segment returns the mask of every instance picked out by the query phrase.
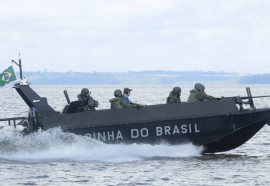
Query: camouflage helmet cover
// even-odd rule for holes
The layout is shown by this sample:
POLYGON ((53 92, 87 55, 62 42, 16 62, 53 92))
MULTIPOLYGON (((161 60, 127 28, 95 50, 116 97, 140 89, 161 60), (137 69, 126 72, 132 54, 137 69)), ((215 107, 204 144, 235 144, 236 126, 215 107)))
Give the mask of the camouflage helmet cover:
POLYGON ((175 95, 179 95, 181 92, 181 88, 179 87, 174 87, 172 91, 172 94, 175 95))
POLYGON ((86 95, 90 93, 88 89, 87 88, 83 88, 81 91, 81 95, 86 95))
POLYGON ((196 83, 194 88, 197 90, 202 91, 206 90, 205 89, 205 86, 200 83, 196 83))
POLYGON ((116 97, 120 97, 122 95, 122 91, 119 89, 118 89, 114 91, 114 96, 116 97))

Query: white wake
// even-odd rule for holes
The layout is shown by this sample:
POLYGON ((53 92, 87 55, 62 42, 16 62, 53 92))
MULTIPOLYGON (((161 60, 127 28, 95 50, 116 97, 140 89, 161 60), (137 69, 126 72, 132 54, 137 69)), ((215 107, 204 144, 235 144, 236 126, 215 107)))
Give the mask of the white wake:
POLYGON ((62 132, 60 129, 54 129, 45 131, 25 136, 7 131, 0 132, 0 158, 12 160, 25 161, 54 161, 59 160, 90 161, 115 162, 138 161, 148 158, 157 157, 185 157, 200 156, 201 148, 191 144, 177 145, 173 146, 165 144, 158 145, 138 144, 106 144, 92 139, 92 138, 84 136, 79 136, 74 134, 62 132))

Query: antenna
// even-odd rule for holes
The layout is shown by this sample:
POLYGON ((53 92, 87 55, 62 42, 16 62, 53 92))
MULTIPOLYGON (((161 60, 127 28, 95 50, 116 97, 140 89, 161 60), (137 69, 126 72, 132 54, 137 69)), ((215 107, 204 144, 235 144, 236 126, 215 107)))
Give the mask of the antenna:
POLYGON ((23 80, 22 76, 23 78, 22 73, 22 66, 21 62, 20 53, 19 54, 19 63, 15 62, 17 61, 12 60, 11 62, 15 63, 18 67, 19 65, 20 75, 20 79, 23 80))

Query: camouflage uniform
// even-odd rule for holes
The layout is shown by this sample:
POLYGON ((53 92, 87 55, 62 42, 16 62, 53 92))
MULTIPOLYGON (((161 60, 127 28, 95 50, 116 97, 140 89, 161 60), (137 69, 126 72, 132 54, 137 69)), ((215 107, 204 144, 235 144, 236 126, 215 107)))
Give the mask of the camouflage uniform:
POLYGON ((196 84, 195 85, 195 89, 192 89, 190 92, 189 99, 188 97, 188 102, 202 101, 207 100, 216 100, 216 98, 212 96, 208 95, 204 92, 205 87, 202 84, 198 83, 196 84))
POLYGON ((121 95, 122 97, 122 92, 121 90, 117 90, 114 92, 115 98, 110 99, 109 101, 111 104, 111 109, 116 110, 116 109, 129 108, 135 108, 136 106, 137 105, 130 104, 124 103, 126 102, 122 99, 121 95))
POLYGON ((173 91, 172 90, 167 98, 167 99, 166 103, 168 104, 172 104, 181 103, 180 95, 181 91, 180 87, 175 87, 174 86, 173 91))
POLYGON ((116 97, 117 98, 113 98, 110 100, 111 104, 111 109, 115 110, 115 109, 130 108, 135 108, 136 106, 137 105, 130 104, 126 104, 123 100, 122 98, 116 97))
POLYGON ((85 88, 83 88, 81 92, 82 93, 77 95, 78 99, 78 101, 81 101, 82 102, 82 106, 78 108, 78 111, 95 111, 95 107, 97 106, 97 101, 94 100, 89 94, 89 90, 85 88))

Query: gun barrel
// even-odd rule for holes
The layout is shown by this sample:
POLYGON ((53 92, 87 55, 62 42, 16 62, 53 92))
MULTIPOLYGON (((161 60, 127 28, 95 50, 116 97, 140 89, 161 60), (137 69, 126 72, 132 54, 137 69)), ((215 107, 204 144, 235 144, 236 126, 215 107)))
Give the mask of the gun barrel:
POLYGON ((242 99, 257 98, 259 98, 270 97, 270 95, 265 95, 263 96, 259 96, 245 97, 239 97, 242 99))
POLYGON ((220 99, 231 99, 236 98, 243 99, 256 98, 261 98, 270 97, 270 95, 266 95, 262 96, 254 96, 250 97, 244 96, 243 97, 239 96, 225 97, 217 98, 220 99))

